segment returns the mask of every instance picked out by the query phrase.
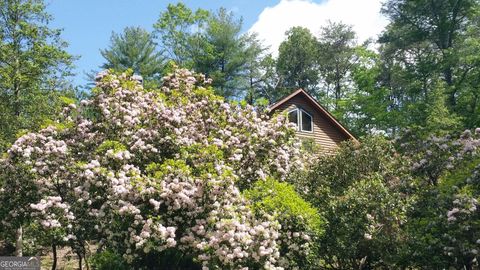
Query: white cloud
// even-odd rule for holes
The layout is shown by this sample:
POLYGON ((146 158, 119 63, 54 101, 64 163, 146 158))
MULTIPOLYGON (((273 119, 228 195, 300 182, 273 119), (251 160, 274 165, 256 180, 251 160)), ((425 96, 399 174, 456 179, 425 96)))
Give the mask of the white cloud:
POLYGON ((280 3, 273 7, 268 7, 263 10, 258 19, 248 31, 259 33, 259 38, 264 41, 265 45, 269 45, 272 52, 276 55, 280 44, 285 38, 285 32, 290 28, 294 26, 302 26, 308 28, 317 37, 320 31, 320 27, 325 25, 328 20, 335 22, 341 22, 352 25, 360 42, 372 37, 376 38, 386 25, 388 20, 380 14, 382 0, 325 0, 320 3, 315 3, 310 0, 281 0, 280 3))

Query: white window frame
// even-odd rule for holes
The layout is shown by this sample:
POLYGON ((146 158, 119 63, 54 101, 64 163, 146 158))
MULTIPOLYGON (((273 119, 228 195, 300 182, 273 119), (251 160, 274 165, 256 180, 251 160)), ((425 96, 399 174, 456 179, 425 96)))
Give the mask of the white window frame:
POLYGON ((287 117, 291 112, 296 111, 297 111, 297 131, 312 133, 314 132, 313 117, 311 114, 304 110, 300 108, 296 108, 289 111, 288 112, 287 117), (303 130, 302 127, 302 116, 301 118, 302 113, 304 113, 308 115, 311 119, 311 125, 312 129, 310 130, 303 130))

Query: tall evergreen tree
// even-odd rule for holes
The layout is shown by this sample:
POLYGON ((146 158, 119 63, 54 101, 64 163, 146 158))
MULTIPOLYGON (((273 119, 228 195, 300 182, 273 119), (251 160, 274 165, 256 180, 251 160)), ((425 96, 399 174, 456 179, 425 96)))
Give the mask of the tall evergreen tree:
POLYGON ((245 57, 245 37, 240 34, 242 23, 242 19, 236 19, 232 13, 221 7, 216 13, 212 15, 208 21, 205 34, 200 37, 205 42, 199 42, 201 54, 193 60, 195 69, 206 74, 213 79, 214 86, 219 94, 228 97, 238 96, 239 92, 237 80, 246 64, 245 57))
POLYGON ((118 71, 122 71, 130 68, 137 74, 142 75, 145 81, 150 81, 158 80, 162 74, 164 65, 161 53, 156 50, 156 45, 152 37, 149 32, 139 27, 126 27, 122 34, 113 33, 110 39, 111 43, 108 49, 101 50, 102 55, 106 61, 102 66, 102 68, 111 68, 118 71))
POLYGON ((439 81, 436 86, 431 92, 431 96, 427 105, 426 110, 426 117, 424 126, 427 134, 431 134, 444 135, 453 133, 458 130, 461 125, 461 119, 454 113, 449 110, 447 106, 447 95, 445 92, 445 84, 443 81, 439 81))
POLYGON ((232 12, 228 12, 225 8, 221 8, 215 13, 213 13, 207 24, 205 33, 197 38, 202 39, 198 40, 196 44, 200 46, 197 51, 201 53, 194 58, 194 69, 205 74, 213 79, 213 84, 217 93, 228 98, 238 97, 244 97, 247 91, 251 85, 250 76, 253 75, 252 71, 253 63, 257 61, 264 49, 257 39, 256 35, 244 34, 241 33, 242 25, 242 19, 236 18, 232 12))
POLYGON ((245 98, 249 104, 254 104, 257 99, 262 98, 266 98, 266 93, 269 86, 268 83, 269 75, 267 67, 264 65, 268 64, 263 60, 270 56, 269 55, 265 56, 266 51, 268 47, 264 47, 258 39, 256 33, 247 36, 247 40, 248 44, 245 54, 246 62, 246 69, 247 89, 246 93, 245 98))
POLYGON ((179 3, 175 5, 169 5, 167 11, 163 12, 154 27, 156 36, 159 38, 161 47, 167 52, 167 57, 182 67, 186 67, 205 74, 213 80, 213 85, 217 94, 230 98, 244 98, 251 89, 251 85, 257 85, 258 78, 252 78, 258 74, 257 69, 261 60, 261 56, 265 49, 260 43, 255 35, 241 33, 242 27, 242 19, 236 18, 233 13, 221 8, 215 12, 211 12, 201 9, 193 11, 183 4, 179 3))

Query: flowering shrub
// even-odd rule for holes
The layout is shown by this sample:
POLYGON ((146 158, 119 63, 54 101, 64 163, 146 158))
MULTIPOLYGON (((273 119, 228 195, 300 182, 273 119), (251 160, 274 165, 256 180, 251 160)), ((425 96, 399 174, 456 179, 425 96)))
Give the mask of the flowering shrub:
POLYGON ((480 198, 479 173, 480 155, 480 128, 474 131, 466 130, 459 136, 446 135, 442 137, 430 136, 423 140, 412 138, 411 133, 399 140, 399 147, 402 151, 411 161, 411 172, 415 179, 410 185, 411 189, 408 195, 414 199, 408 214, 409 220, 404 230, 408 238, 402 264, 410 266, 433 268, 460 268, 471 269, 478 265, 480 242, 479 227, 480 213, 477 202, 480 198))
POLYGON ((457 167, 457 169, 443 177, 442 182, 440 187, 446 195, 446 200, 445 204, 447 209, 443 216, 443 223, 446 228, 443 238, 445 241, 443 248, 443 254, 448 256, 450 265, 459 268, 465 266, 470 267, 477 266, 480 259, 480 207, 479 203, 480 197, 480 158, 479 154, 480 140, 480 131, 475 135, 469 135, 468 139, 463 136, 462 140, 467 140, 468 153, 462 148, 462 161, 457 167))
POLYGON ((418 139, 412 132, 408 132, 403 136, 397 140, 400 150, 413 161, 411 166, 411 170, 413 174, 425 180, 425 184, 437 185, 440 177, 446 172, 456 168, 461 163, 465 160, 477 155, 477 149, 480 145, 479 139, 477 138, 480 133, 480 128, 473 133, 469 130, 465 130, 458 138, 448 135, 441 137, 433 135, 429 136, 425 139, 418 139))
POLYGON ((292 135, 294 131, 288 127, 282 115, 268 121, 267 116, 257 113, 251 106, 235 106, 214 95, 204 77, 185 70, 177 70, 165 79, 159 91, 145 91, 136 77, 128 73, 116 74, 106 71, 99 74, 92 99, 83 101, 78 107, 73 103, 65 109, 57 122, 37 132, 24 135, 15 142, 1 164, 5 181, 0 196, 3 212, 2 225, 16 227, 31 222, 39 224, 46 232, 63 231, 63 239, 80 253, 84 252, 85 241, 98 240, 100 245, 123 255, 126 262, 132 265, 147 265, 146 258, 155 257, 161 262, 161 257, 174 253, 206 268, 261 268, 272 269, 280 265, 280 249, 286 230, 281 231, 279 222, 271 215, 254 213, 241 191, 268 177, 284 179, 291 169, 301 165, 292 135))

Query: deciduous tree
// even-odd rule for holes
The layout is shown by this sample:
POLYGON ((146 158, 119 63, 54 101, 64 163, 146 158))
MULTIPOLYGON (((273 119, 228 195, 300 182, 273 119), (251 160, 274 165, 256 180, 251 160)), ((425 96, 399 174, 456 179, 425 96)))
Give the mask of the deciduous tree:
POLYGON ((282 92, 287 94, 292 91, 301 88, 317 97, 317 93, 319 80, 318 65, 317 56, 318 58, 318 41, 307 28, 299 27, 294 27, 286 32, 286 40, 281 43, 279 49, 279 53, 276 66, 279 75, 282 81, 281 87, 283 88, 282 92))
POLYGON ((477 110, 477 105, 466 110, 464 101, 479 91, 474 87, 468 87, 470 75, 478 66, 472 66, 476 62, 462 62, 461 58, 465 59, 472 55, 472 51, 462 49, 466 39, 479 37, 469 36, 467 30, 475 24, 476 11, 479 6, 479 2, 474 0, 452 1, 448 0, 430 1, 392 0, 386 2, 382 11, 391 21, 378 41, 383 44, 382 53, 391 68, 389 76, 385 78, 392 88, 393 96, 397 99, 402 109, 410 111, 412 115, 420 115, 419 122, 426 117, 424 107, 429 101, 437 80, 443 80, 447 97, 447 106, 450 111, 458 113, 465 118, 464 126, 471 127, 470 118, 471 112, 477 110))
MULTIPOLYGON (((341 101, 345 98, 350 86, 349 77, 353 66, 356 62, 358 58, 355 50, 357 45, 355 33, 351 26, 341 23, 328 22, 330 23, 322 28, 319 38, 318 63, 320 76, 324 83, 325 98, 323 100, 328 101, 332 92, 333 105, 332 108, 336 111, 342 111, 341 105, 341 101)), ((344 112, 339 114, 343 115, 344 112)))
POLYGON ((159 42, 160 47, 167 58, 172 60, 181 67, 188 68, 192 68, 193 55, 196 55, 192 42, 198 41, 195 37, 203 32, 207 21, 211 14, 207 10, 201 9, 194 11, 190 10, 184 3, 178 3, 175 5, 170 3, 167 7, 167 10, 161 13, 159 18, 153 26, 155 30, 154 33, 159 42))
POLYGON ((44 1, 39 0, 1 0, 0 5, 0 123, 0 152, 3 152, 8 144, 13 142, 20 130, 32 130, 37 128, 48 118, 58 113, 58 109, 62 102, 60 97, 67 94, 65 89, 69 89, 69 84, 66 78, 70 74, 73 57, 65 51, 67 44, 60 39, 61 30, 49 28, 50 15, 46 13, 44 1))

